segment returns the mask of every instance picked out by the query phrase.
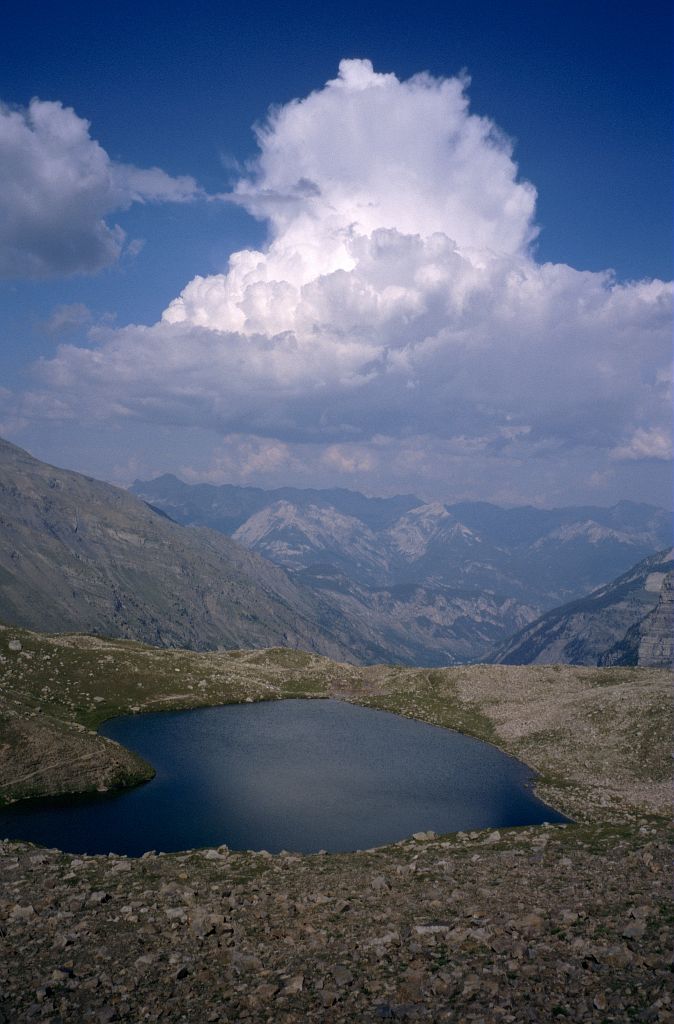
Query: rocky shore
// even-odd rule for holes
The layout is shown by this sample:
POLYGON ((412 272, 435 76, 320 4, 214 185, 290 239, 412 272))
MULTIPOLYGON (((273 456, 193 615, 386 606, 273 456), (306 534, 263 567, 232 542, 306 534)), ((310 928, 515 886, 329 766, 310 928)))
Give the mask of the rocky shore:
POLYGON ((215 849, 139 858, 74 856, 13 841, 0 842, 0 1019, 4 1024, 156 1021, 192 1024, 248 1021, 286 1024, 390 1020, 472 1022, 674 1022, 671 1007, 672 900, 670 879, 669 748, 671 717, 668 673, 651 670, 606 670, 475 666, 452 670, 359 669, 288 651, 194 655, 81 637, 48 637, 0 628, 0 780, 5 798, 128 782, 152 770, 96 736, 91 727, 114 712, 239 700, 332 695, 461 729, 496 743, 538 769, 540 795, 576 819, 576 824, 438 836, 424 834, 389 847, 350 854, 305 856, 215 849))

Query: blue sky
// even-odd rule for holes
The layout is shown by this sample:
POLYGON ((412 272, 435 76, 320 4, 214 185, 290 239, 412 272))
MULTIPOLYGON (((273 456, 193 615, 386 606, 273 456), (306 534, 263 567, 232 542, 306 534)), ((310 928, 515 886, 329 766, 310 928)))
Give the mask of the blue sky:
MULTIPOLYGON (((260 483, 340 484, 382 493, 403 489, 441 498, 481 497, 506 503, 610 502, 623 497, 669 502, 667 351, 670 306, 666 290, 617 290, 629 281, 671 280, 671 16, 669 3, 619 10, 612 3, 529 3, 314 5, 114 4, 13 4, 0 45, 0 99, 14 114, 34 97, 72 108, 114 167, 114 181, 92 200, 77 183, 61 221, 43 195, 44 166, 27 177, 17 157, 14 187, 25 193, 6 214, 14 232, 5 252, 0 299, 0 417, 4 435, 49 460, 122 482, 168 469, 191 479, 260 483), (252 291, 266 307, 244 326, 221 305, 204 310, 204 289, 192 288, 171 328, 157 328, 162 314, 198 274, 221 288, 232 252, 262 252, 266 269, 252 291), (303 218, 320 222, 322 234, 310 237, 322 253, 336 230, 360 223, 350 251, 285 283, 320 295, 321 337, 307 327, 307 310, 267 286, 271 272, 281 281, 289 244, 296 244, 303 218), (448 117, 463 145, 475 129, 474 114, 489 118, 514 148, 493 129, 460 170, 456 151, 445 153, 432 174, 407 156, 433 147, 448 117), (293 199, 293 227, 261 193, 291 181, 285 171, 292 162, 311 168, 325 203, 308 194, 293 199), (328 135, 346 117, 365 120, 340 187, 335 186, 328 135), (314 115, 267 124, 267 167, 251 165, 259 150, 250 126, 315 91, 314 115), (452 263, 425 244, 413 258, 405 238, 429 238, 435 223, 461 255, 441 294, 426 282, 452 263), (391 94, 376 145, 367 146, 367 107, 349 105, 364 83, 391 94), (489 209, 500 206, 498 229, 478 223, 481 195, 466 189, 465 178, 481 183, 490 153, 500 147, 489 209), (452 79, 466 69, 469 113, 457 108, 456 92, 434 107, 441 79, 452 79), (344 74, 340 88, 324 89, 345 57, 372 61, 372 77, 344 74), (399 162, 399 203, 386 196, 377 161, 399 162), (377 231, 398 232, 385 257, 392 277, 383 284, 381 247, 362 255, 377 231), (393 116, 396 103, 417 104, 422 132, 393 116), (378 312, 353 313, 355 289, 367 291, 378 312), (338 227, 328 213, 350 188, 361 204, 340 206, 338 227), (408 289, 395 312, 381 313, 393 289, 408 289), (413 178, 426 199, 417 206, 404 189, 413 178), (263 374, 254 344, 274 353, 263 374), (492 311, 466 319, 467 288, 477 309, 492 311), (423 88, 403 84, 424 70, 431 76, 423 88), (359 211, 381 204, 381 217, 359 220, 359 211), (334 292, 342 274, 349 275, 349 297, 334 292), (86 234, 99 219, 116 235, 86 234), (536 188, 535 207, 528 209, 524 181, 536 188), (612 281, 577 274, 614 270, 612 281), (477 251, 499 253, 487 270, 477 251), (452 305, 445 322, 437 316, 438 302, 452 305), (578 310, 597 309, 591 324, 578 310), (513 292, 512 274, 527 282, 513 292), (216 198, 239 189, 239 200, 216 198), (303 151, 303 131, 314 152, 303 151), (349 323, 348 352, 341 335, 349 323)), ((36 122, 23 121, 5 143, 35 162, 36 122)), ((55 109, 43 106, 40 161, 61 167, 50 144, 55 109)))

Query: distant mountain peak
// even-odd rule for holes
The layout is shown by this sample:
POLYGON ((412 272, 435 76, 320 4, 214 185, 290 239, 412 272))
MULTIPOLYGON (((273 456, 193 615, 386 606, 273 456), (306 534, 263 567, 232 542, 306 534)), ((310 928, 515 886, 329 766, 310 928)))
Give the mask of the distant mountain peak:
POLYGON ((164 485, 143 484, 142 497, 183 524, 211 526, 286 569, 326 600, 336 603, 346 619, 369 629, 383 656, 437 663, 437 659, 462 660, 485 657, 489 647, 549 609, 584 595, 629 569, 639 559, 671 543, 671 516, 662 510, 628 502, 607 509, 592 506, 544 509, 533 506, 502 508, 487 502, 444 503, 407 496, 374 499, 346 489, 277 488, 273 490, 222 485, 172 484, 170 475, 164 485))
POLYGON ((597 544, 607 541, 616 541, 622 544, 636 544, 642 539, 639 535, 622 530, 617 530, 600 524, 592 519, 586 519, 581 521, 564 525, 552 531, 537 542, 538 547, 553 540, 557 540, 563 543, 575 541, 582 538, 592 544, 597 544))

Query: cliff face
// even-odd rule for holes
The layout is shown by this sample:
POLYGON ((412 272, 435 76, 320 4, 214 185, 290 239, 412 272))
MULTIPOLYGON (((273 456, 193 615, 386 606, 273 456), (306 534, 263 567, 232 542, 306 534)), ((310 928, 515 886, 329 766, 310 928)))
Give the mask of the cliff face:
POLYGON ((670 573, 664 578, 657 607, 640 622, 640 633, 637 658, 638 665, 667 668, 672 665, 674 642, 674 574, 670 573))

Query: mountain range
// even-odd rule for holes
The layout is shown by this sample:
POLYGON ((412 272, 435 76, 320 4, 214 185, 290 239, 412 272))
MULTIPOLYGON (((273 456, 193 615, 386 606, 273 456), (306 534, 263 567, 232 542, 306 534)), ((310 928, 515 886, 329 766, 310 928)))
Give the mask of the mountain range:
POLYGON ((531 507, 505 509, 485 502, 429 503, 410 495, 374 499, 346 490, 263 489, 229 485, 187 484, 169 474, 150 481, 135 481, 131 491, 184 525, 208 525, 228 533, 239 543, 287 569, 294 579, 328 599, 339 614, 368 635, 370 645, 379 645, 393 659, 409 664, 432 665, 491 659, 493 650, 548 610, 583 596, 631 568, 636 562, 671 543, 671 514, 652 506, 624 501, 609 508, 586 506, 547 510, 531 507))
POLYGON ((208 526, 230 536, 244 546, 294 571, 328 563, 357 583, 375 587, 408 583, 489 588, 544 610, 586 593, 671 541, 671 514, 653 506, 624 501, 611 507, 585 506, 546 510, 528 506, 505 509, 482 501, 453 504, 427 503, 412 495, 373 499, 349 490, 262 489, 229 485, 187 484, 170 474, 148 481, 135 481, 130 490, 183 525, 208 526))
MULTIPOLYGON (((46 465, 15 446, 0 440, 0 620, 44 631, 82 631, 196 649, 281 646, 298 647, 344 661, 397 663, 426 666, 495 660, 547 660, 548 611, 562 596, 582 594, 622 573, 669 539, 669 516, 661 509, 625 502, 611 508, 503 509, 484 503, 442 504, 421 502, 412 495, 373 499, 351 491, 190 486, 168 476, 134 486, 132 493, 83 475, 46 465)), ((585 628, 577 614, 568 628, 569 644, 553 647, 557 660, 608 658, 624 664, 661 649, 667 614, 654 608, 659 595, 646 585, 647 596, 613 605, 614 625, 586 647, 570 641, 585 628), (628 632, 653 611, 650 631, 628 632)))

